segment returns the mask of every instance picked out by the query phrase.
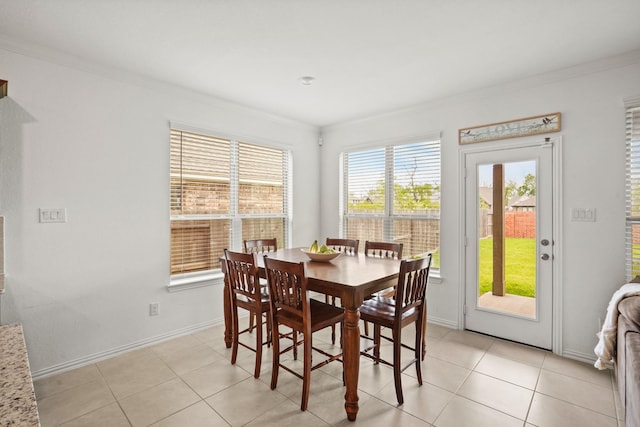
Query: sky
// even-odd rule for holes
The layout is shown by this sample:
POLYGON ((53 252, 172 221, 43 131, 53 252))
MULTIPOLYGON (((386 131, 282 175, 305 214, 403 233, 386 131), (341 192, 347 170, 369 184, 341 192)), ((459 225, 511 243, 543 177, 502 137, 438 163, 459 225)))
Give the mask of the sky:
MULTIPOLYGON (((411 176, 415 184, 422 184, 429 183, 435 186, 440 185, 440 142, 436 140, 395 146, 393 153, 394 162, 393 167, 394 182, 404 186, 409 184, 411 176)), ((349 171, 349 194, 355 197, 363 197, 381 181, 384 181, 385 171, 385 148, 375 149, 348 153, 349 171)))
MULTIPOLYGON (((536 162, 532 160, 529 161, 506 163, 505 162, 504 171, 505 178, 504 179, 505 185, 511 181, 514 181, 518 186, 523 184, 525 176, 528 174, 536 175, 536 162)), ((492 174, 492 164, 485 165, 479 165, 478 170, 478 184, 482 187, 488 187, 492 186, 493 179, 492 174)))

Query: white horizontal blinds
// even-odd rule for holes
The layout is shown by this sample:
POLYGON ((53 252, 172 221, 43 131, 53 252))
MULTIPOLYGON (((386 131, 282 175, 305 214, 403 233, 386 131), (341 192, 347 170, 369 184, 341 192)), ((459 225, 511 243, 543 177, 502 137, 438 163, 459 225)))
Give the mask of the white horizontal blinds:
POLYGON ((411 256, 420 254, 438 252, 440 244, 440 140, 429 141, 395 146, 393 158, 393 210, 392 214, 393 222, 393 241, 404 244, 403 253, 411 256))
POLYGON ((433 209, 439 210, 440 202, 440 141, 432 141, 398 146, 394 146, 394 215, 421 215, 433 209))
POLYGON ((276 238, 280 247, 285 246, 286 219, 288 186, 287 188, 288 168, 288 151, 274 148, 245 143, 238 143, 238 173, 239 181, 238 212, 242 219, 242 239, 276 238))
POLYGON ((243 214, 285 214, 285 200, 286 155, 286 151, 260 146, 243 143, 238 143, 238 151, 239 167, 238 171, 239 179, 239 200, 238 213, 243 214))
POLYGON ((627 232, 626 236, 627 270, 629 278, 640 274, 640 106, 628 107, 626 113, 626 205, 627 232))
POLYGON ((277 240, 278 247, 284 247, 286 242, 285 232, 286 230, 286 218, 278 217, 268 217, 266 218, 242 218, 242 240, 264 239, 276 238, 277 240))
POLYGON ((370 150, 345 153, 343 166, 345 195, 343 219, 343 229, 347 238, 376 241, 390 241, 404 244, 403 256, 408 257, 428 253, 436 253, 434 267, 439 269, 440 223, 440 140, 435 140, 392 146, 370 150))
POLYGON ((219 268, 219 257, 230 243, 230 150, 231 144, 228 140, 177 130, 171 130, 170 158, 171 194, 171 274, 177 274, 209 270, 219 268))
POLYGON ((230 185, 230 141, 181 131, 171 130, 171 215, 226 214, 230 211, 229 201, 230 185))
POLYGON ((348 214, 384 214, 385 210, 385 148, 347 153, 344 155, 344 168, 346 180, 346 209, 348 214))
POLYGON ((0 291, 4 291, 5 275, 5 269, 4 246, 4 216, 0 216, 0 291))
POLYGON ((230 219, 191 220, 180 219, 171 221, 171 275, 177 274, 211 270, 220 268, 219 259, 225 248, 229 246, 230 239, 231 223, 230 219))
POLYGON ((359 249, 363 250, 365 241, 383 241, 384 223, 384 216, 386 206, 385 187, 385 148, 345 153, 343 166, 344 174, 344 195, 346 200, 344 201, 343 232, 346 238, 362 241, 359 249))

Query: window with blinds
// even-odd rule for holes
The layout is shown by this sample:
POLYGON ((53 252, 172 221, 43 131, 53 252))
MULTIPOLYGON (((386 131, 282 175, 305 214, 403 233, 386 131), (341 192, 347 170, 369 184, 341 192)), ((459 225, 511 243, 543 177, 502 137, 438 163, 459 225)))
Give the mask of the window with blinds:
POLYGON ((287 232, 287 206, 288 152, 284 150, 172 129, 170 141, 170 155, 171 275, 200 272, 219 269, 219 259, 225 248, 233 248, 241 243, 243 239, 277 238, 279 244, 284 245, 287 232))
POLYGON ((635 104, 626 108, 626 184, 625 188, 626 198, 626 255, 627 271, 628 279, 640 274, 640 101, 635 104))
POLYGON ((403 257, 410 257, 428 253, 434 253, 433 267, 439 270, 440 224, 440 181, 441 169, 439 140, 428 141, 343 153, 343 192, 342 235, 347 238, 360 240, 362 249, 366 240, 403 243, 403 257))

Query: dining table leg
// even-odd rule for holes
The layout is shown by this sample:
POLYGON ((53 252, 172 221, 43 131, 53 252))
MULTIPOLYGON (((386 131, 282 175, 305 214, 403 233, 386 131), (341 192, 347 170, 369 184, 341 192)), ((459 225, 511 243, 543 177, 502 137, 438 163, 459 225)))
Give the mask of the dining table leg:
POLYGON ((343 339, 343 366, 346 386, 345 403, 345 408, 347 415, 349 421, 355 421, 359 409, 358 402, 359 398, 357 393, 358 389, 359 364, 360 360, 360 334, 359 323, 360 317, 358 307, 346 307, 345 312, 343 339))
POLYGON ((427 315, 426 304, 423 311, 422 326, 422 331, 421 329, 422 339, 421 360, 424 361, 426 354, 426 339, 427 319, 427 315))
POLYGON ((231 302, 231 296, 229 288, 227 285, 227 278, 225 274, 225 281, 223 289, 223 299, 224 321, 224 341, 227 348, 231 348, 233 339, 232 334, 232 327, 231 302))

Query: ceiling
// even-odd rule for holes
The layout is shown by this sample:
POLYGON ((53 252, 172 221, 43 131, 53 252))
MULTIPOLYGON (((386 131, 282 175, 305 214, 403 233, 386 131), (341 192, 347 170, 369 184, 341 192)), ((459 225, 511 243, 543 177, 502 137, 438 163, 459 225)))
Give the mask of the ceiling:
POLYGON ((430 101, 640 49, 640 0, 629 0, 225 0, 0 0, 0 37, 31 46, 51 48, 63 54, 179 86, 320 127, 405 108, 430 101), (300 76, 315 76, 313 85, 300 84, 300 76))

